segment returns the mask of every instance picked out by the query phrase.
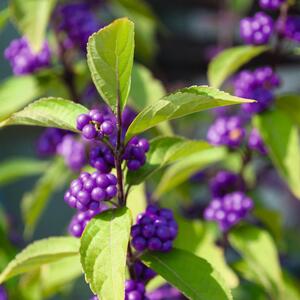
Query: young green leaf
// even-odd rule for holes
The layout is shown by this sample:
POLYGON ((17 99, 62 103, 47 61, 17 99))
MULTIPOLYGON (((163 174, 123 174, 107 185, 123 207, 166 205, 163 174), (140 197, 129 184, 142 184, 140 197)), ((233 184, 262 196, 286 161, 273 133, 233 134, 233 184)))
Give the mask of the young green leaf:
POLYGON ((268 50, 268 46, 237 46, 239 47, 230 48, 225 50, 219 54, 213 59, 209 65, 208 72, 208 77, 210 85, 216 88, 220 88, 224 81, 241 67, 249 61, 255 57, 268 50))
POLYGON ((212 299, 225 300, 232 299, 231 293, 230 291, 223 282, 223 280, 207 261, 186 251, 178 249, 173 249, 171 252, 167 253, 148 252, 142 256, 142 259, 145 264, 156 272, 181 291, 188 299, 195 300, 205 300, 212 299))
POLYGON ((1 162, 0 175, 0 186, 10 183, 24 177, 31 176, 39 174, 43 172, 47 169, 49 163, 47 162, 35 159, 17 157, 19 158, 14 158, 1 162))
POLYGON ((24 107, 27 104, 32 101, 39 96, 41 92, 37 81, 34 77, 30 76, 24 76, 18 77, 10 78, 0 84, 0 102, 1 106, 0 115, 0 121, 1 121, 7 118, 13 113, 24 107))
POLYGON ((131 124, 127 132, 126 139, 128 140, 135 135, 153 127, 162 122, 178 118, 197 112, 215 107, 252 102, 253 100, 239 98, 213 88, 206 86, 194 86, 182 89, 172 94, 168 95, 148 106, 141 112, 138 115, 131 124))
POLYGON ((185 157, 178 162, 170 166, 164 173, 154 193, 156 197, 159 197, 165 193, 177 187, 188 179, 197 172, 212 164, 222 160, 226 157, 227 153, 226 149, 221 147, 215 147, 217 148, 206 149, 203 151, 185 157))
POLYGON ((226 283, 230 288, 234 288, 238 286, 239 281, 237 276, 227 264, 224 256, 224 252, 222 248, 216 245, 215 241, 217 237, 218 232, 215 224, 209 223, 202 223, 196 220, 188 220, 181 217, 176 217, 176 221, 177 221, 180 229, 177 237, 174 243, 174 247, 188 251, 208 261, 213 267, 224 279, 226 283), (188 235, 188 239, 186 238, 188 235))
POLYGON ((34 189, 24 195, 21 205, 22 210, 22 214, 25 226, 25 234, 27 237, 31 236, 34 231, 36 226, 50 199, 53 193, 63 186, 69 177, 71 173, 66 168, 64 162, 61 158, 57 158, 35 185, 34 189))
POLYGON ((91 220, 87 226, 82 236, 81 241, 80 253, 81 257, 81 262, 85 275, 87 281, 90 285, 91 290, 102 299, 111 300, 123 300, 125 296, 125 289, 124 284, 125 280, 127 248, 129 240, 131 221, 131 217, 129 209, 127 207, 106 211, 91 220))
POLYGON ((137 171, 128 172, 126 179, 126 182, 130 185, 136 185, 142 182, 156 171, 168 164, 176 161, 191 155, 194 153, 200 152, 211 148, 211 145, 204 141, 197 141, 187 140, 183 138, 174 136, 175 137, 160 137, 153 139, 150 143, 150 148, 145 165, 137 171))
POLYGON ((275 296, 280 294, 282 290, 282 275, 278 259, 278 255, 273 241, 267 231, 251 226, 242 226, 231 231, 229 235, 229 240, 232 246, 240 253, 252 274, 271 294, 275 296))
POLYGON ((75 238, 71 237, 53 237, 37 241, 29 245, 16 256, 15 259, 10 262, 0 275, 0 284, 7 280, 17 275, 28 272, 34 270, 43 265, 48 263, 57 261, 66 257, 71 256, 78 255, 79 249, 79 240, 75 238))
POLYGON ((11 12, 14 20, 18 28, 22 34, 26 36, 33 50, 37 52, 41 49, 44 41, 47 27, 52 11, 56 4, 56 0, 45 0, 41 1, 33 0, 11 0, 11 12))
POLYGON ((0 127, 11 125, 28 125, 32 126, 55 127, 60 128, 76 132, 79 132, 76 128, 76 119, 78 115, 85 113, 89 110, 83 106, 75 103, 71 101, 60 98, 43 98, 39 100, 34 102, 26 107, 22 110, 18 112, 13 114, 7 119, 1 122, 0 123, 0 127))
POLYGON ((141 184, 133 187, 130 191, 127 198, 127 202, 126 204, 129 209, 130 209, 133 221, 134 220, 136 220, 137 215, 145 211, 146 210, 147 202, 145 185, 146 184, 142 183, 141 184))
POLYGON ((121 18, 92 35, 89 39, 87 47, 87 58, 88 64, 92 77, 94 83, 98 91, 106 102, 111 106, 113 110, 116 110, 117 102, 120 101, 121 109, 125 106, 129 94, 131 81, 131 74, 133 62, 134 50, 134 24, 126 18, 121 18))
POLYGON ((279 173, 286 182, 295 196, 300 199, 300 161, 299 132, 298 128, 288 115, 283 112, 278 110, 274 110, 255 117, 254 125, 258 128, 268 149, 271 158, 279 173))
POLYGON ((276 106, 279 110, 284 112, 296 123, 299 128, 300 126, 300 95, 292 94, 286 94, 288 95, 283 95, 279 96, 276 100, 276 106))

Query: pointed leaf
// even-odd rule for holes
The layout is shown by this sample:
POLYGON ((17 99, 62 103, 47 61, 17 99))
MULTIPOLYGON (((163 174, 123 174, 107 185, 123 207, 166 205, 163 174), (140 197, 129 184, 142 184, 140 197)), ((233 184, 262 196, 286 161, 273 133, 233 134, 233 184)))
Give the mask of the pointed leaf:
POLYGON ((0 284, 7 280, 17 275, 31 271, 36 269, 44 264, 57 261, 63 258, 70 256, 77 255, 79 251, 79 240, 75 238, 71 237, 53 237, 41 240, 40 240, 33 243, 28 246, 18 254, 14 260, 10 262, 3 272, 0 275, 0 284))
POLYGON ((81 263, 85 274, 86 280, 90 285, 91 290, 101 299, 112 300, 123 300, 125 296, 125 289, 124 285, 125 281, 126 262, 127 250, 129 239, 131 223, 131 217, 129 209, 125 207, 119 209, 109 210, 102 213, 90 221, 85 230, 81 239, 80 256, 81 254, 81 263))
POLYGON ((114 110, 116 109, 117 99, 119 99, 121 104, 121 108, 125 106, 129 94, 131 81, 131 74, 133 62, 134 48, 134 24, 126 18, 122 18, 115 21, 91 36, 87 46, 87 59, 92 78, 97 89, 103 98, 112 108, 114 110))
POLYGON ((222 106, 237 104, 248 102, 252 102, 252 100, 240 98, 207 86, 194 86, 177 91, 172 94, 168 95, 148 106, 134 119, 127 132, 126 139, 128 140, 133 136, 153 127, 162 122, 182 117, 200 111, 222 106))
POLYGON ((204 141, 199 141, 187 140, 183 138, 174 136, 175 137, 160 137, 153 139, 150 143, 150 149, 147 155, 147 161, 143 167, 136 171, 129 171, 126 178, 126 182, 130 185, 136 185, 142 182, 151 175, 158 170, 164 166, 168 164, 176 161, 191 155, 194 153, 203 151, 213 147, 204 141))
POLYGON ((56 0, 44 0, 40 1, 34 0, 11 0, 11 10, 13 18, 18 28, 22 34, 26 36, 30 44, 34 51, 38 52, 41 48, 45 39, 45 36, 47 27, 51 13, 56 3, 56 0))
POLYGON ((241 67, 249 61, 255 57, 268 50, 268 47, 264 46, 237 46, 239 47, 230 48, 225 50, 219 54, 213 59, 209 65, 208 72, 208 76, 210 85, 216 88, 219 88, 227 78, 233 74, 241 67))
POLYGON ((49 164, 48 162, 43 161, 35 159, 17 157, 19 158, 14 158, 1 162, 0 175, 0 186, 4 185, 24 177, 36 175, 41 173, 46 170, 49 164))
POLYGON ((78 131, 76 128, 76 119, 79 115, 88 111, 84 106, 75 103, 71 101, 60 98, 43 98, 29 105, 22 110, 12 115, 7 119, 0 123, 0 127, 11 125, 28 125, 32 126, 55 127, 60 128, 76 132, 78 131))
POLYGON ((188 299, 195 300, 203 300, 214 299, 223 300, 232 299, 231 292, 225 285, 219 275, 206 260, 196 256, 189 252, 178 249, 174 249, 168 253, 163 253, 149 252, 143 255, 142 259, 144 263, 155 271, 183 293, 188 299))
POLYGON ((300 149, 299 132, 298 128, 291 119, 290 117, 283 112, 278 110, 270 111, 256 117, 254 121, 255 126, 258 128, 269 151, 269 154, 273 162, 279 173, 286 182, 295 196, 300 199, 300 149))
POLYGON ((24 76, 20 77, 15 77, 8 79, 0 84, 0 103, 1 107, 0 114, 0 121, 1 121, 7 118, 13 113, 24 107, 27 104, 32 101, 39 96, 41 92, 36 79, 31 76, 24 76))

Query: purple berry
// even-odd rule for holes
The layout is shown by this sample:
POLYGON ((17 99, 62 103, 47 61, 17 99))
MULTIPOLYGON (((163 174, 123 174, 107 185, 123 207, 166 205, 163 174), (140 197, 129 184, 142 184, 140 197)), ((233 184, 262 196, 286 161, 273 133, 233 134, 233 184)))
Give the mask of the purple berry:
POLYGON ((110 121, 105 121, 101 124, 100 128, 101 132, 105 135, 110 135, 115 131, 115 127, 113 123, 110 121))
POLYGON ((250 133, 248 140, 248 144, 249 148, 260 153, 260 154, 265 155, 267 154, 267 149, 257 129, 254 128, 250 133))
POLYGON ((204 217, 206 220, 213 221, 217 222, 221 230, 225 232, 238 223, 247 216, 248 213, 252 210, 253 206, 253 201, 242 192, 238 191, 231 193, 219 198, 214 198, 204 212, 204 217))
POLYGON ((154 277, 155 277, 156 273, 151 269, 146 266, 140 261, 136 261, 133 266, 135 274, 139 282, 140 281, 146 283, 154 277))
POLYGON ((280 6, 287 0, 260 0, 259 3, 260 7, 263 9, 276 10, 280 8, 280 6))
POLYGON ((295 42, 300 43, 300 16, 298 16, 292 15, 294 16, 289 16, 285 19, 279 19, 277 22, 276 27, 278 32, 284 37, 295 42))
POLYGON ((125 300, 147 300, 146 296, 145 295, 145 287, 143 283, 137 281, 131 280, 126 280, 125 285, 125 300))
POLYGON ((13 40, 10 44, 6 49, 4 53, 5 58, 10 62, 12 68, 15 75, 21 75, 30 74, 35 72, 39 70, 50 66, 51 60, 51 54, 49 46, 47 42, 44 42, 42 48, 38 53, 34 53, 30 47, 28 42, 26 38, 22 37, 23 38, 13 40))
POLYGON ((166 252, 171 250, 173 241, 177 235, 178 227, 171 210, 165 208, 161 209, 154 205, 149 205, 144 213, 138 215, 136 225, 132 226, 131 232, 132 240, 132 246, 138 251, 142 251, 146 249, 153 251, 164 251, 166 252))
POLYGON ((8 300, 8 296, 6 291, 4 287, 5 286, 0 285, 0 300, 8 300))
POLYGON ((147 298, 150 300, 184 300, 185 298, 177 289, 168 284, 166 284, 148 293, 147 294, 147 298))
POLYGON ((84 137, 89 140, 95 139, 97 136, 97 131, 94 125, 92 124, 88 124, 84 126, 82 130, 83 137, 84 137))
POLYGON ((217 119, 211 126, 208 131, 207 136, 208 141, 212 144, 216 146, 225 145, 231 148, 235 148, 239 147, 242 143, 244 139, 245 135, 245 130, 243 127, 243 123, 241 118, 237 116, 233 116, 231 117, 222 117, 217 119))
POLYGON ((257 45, 267 44, 269 41, 273 32, 274 27, 274 23, 271 17, 262 12, 258 12, 252 17, 248 17, 241 20, 240 25, 240 32, 241 36, 246 44, 257 45))
POLYGON ((89 115, 85 114, 82 114, 77 117, 77 123, 76 125, 77 129, 81 131, 85 125, 89 124, 91 120, 91 117, 89 115))

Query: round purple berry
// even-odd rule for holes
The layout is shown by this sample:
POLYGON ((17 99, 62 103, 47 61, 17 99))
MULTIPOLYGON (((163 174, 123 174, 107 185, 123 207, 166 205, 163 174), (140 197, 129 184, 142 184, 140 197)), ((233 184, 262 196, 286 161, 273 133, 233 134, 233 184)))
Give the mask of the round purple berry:
POLYGON ((260 7, 263 9, 275 10, 279 9, 281 5, 285 2, 287 1, 285 0, 260 0, 259 3, 260 7))
POLYGON ((255 128, 254 127, 250 133, 248 140, 248 144, 249 148, 260 153, 260 154, 265 155, 267 154, 267 149, 257 129, 255 128))

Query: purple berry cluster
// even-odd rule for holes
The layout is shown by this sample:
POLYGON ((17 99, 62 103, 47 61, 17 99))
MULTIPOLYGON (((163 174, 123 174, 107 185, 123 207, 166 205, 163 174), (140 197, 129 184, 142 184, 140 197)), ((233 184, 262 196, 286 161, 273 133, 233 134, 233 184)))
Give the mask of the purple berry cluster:
POLYGON ((97 109, 93 109, 87 114, 82 114, 78 116, 76 125, 78 130, 82 132, 83 137, 89 140, 94 140, 92 139, 107 137, 111 136, 116 133, 116 122, 115 118, 110 115, 105 114, 97 109))
POLYGON ((258 100, 254 103, 248 103, 242 104, 242 110, 247 113, 251 115, 260 113, 266 110, 273 104, 274 98, 273 92, 272 90, 280 85, 280 80, 278 76, 271 67, 261 67, 251 71, 245 70, 240 72, 236 77, 234 81, 234 92, 236 96, 258 100))
POLYGON ((0 300, 8 300, 8 296, 6 291, 4 287, 1 285, 0 286, 0 300))
POLYGON ((103 204, 100 204, 100 207, 96 210, 92 210, 82 211, 75 214, 73 218, 72 218, 68 228, 69 233, 73 236, 79 238, 81 237, 84 230, 90 220, 95 216, 106 210, 107 207, 103 204))
POLYGON ((222 197, 229 193, 233 192, 234 191, 244 191, 245 189, 245 184, 242 178, 238 174, 228 171, 223 170, 225 171, 219 171, 216 175, 210 182, 210 187, 211 193, 213 197, 222 197))
POLYGON ((67 4, 60 7, 57 11, 57 15, 60 21, 58 30, 66 34, 66 38, 73 47, 77 47, 85 52, 89 36, 100 29, 104 25, 99 23, 97 19, 90 9, 89 5, 82 3, 74 3, 72 4, 67 4))
POLYGON ((132 243, 133 247, 138 251, 143 251, 147 249, 154 251, 158 251, 167 252, 171 250, 173 245, 173 241, 176 237, 178 232, 178 226, 174 218, 172 211, 168 209, 164 208, 161 209, 155 205, 148 205, 148 206, 145 212, 138 215, 136 224, 131 228, 132 243))
POLYGON ((224 145, 228 147, 233 149, 239 147, 242 143, 245 136, 245 130, 243 127, 243 120, 238 116, 233 116, 229 117, 223 117, 217 118, 215 122, 211 126, 208 131, 207 136, 208 141, 212 144, 216 146, 224 145))
POLYGON ((82 172, 79 177, 71 182, 70 187, 65 194, 64 199, 69 206, 76 209, 80 211, 84 211, 91 210, 95 211, 99 210, 101 205, 101 201, 107 201, 115 197, 117 193, 117 178, 112 174, 102 174, 96 171, 92 175, 86 172, 82 172))
POLYGON ((114 163, 114 157, 112 151, 106 144, 100 142, 94 145, 93 145, 90 151, 89 155, 89 159, 90 165, 102 173, 108 173, 111 171, 115 164, 114 163))
POLYGON ((245 218, 249 212, 253 207, 253 203, 252 199, 246 196, 243 192, 239 191, 235 191, 224 196, 223 197, 213 198, 209 205, 204 212, 204 217, 206 220, 213 221, 217 222, 221 230, 225 232, 245 218))
POLYGON ((179 290, 172 286, 168 284, 166 284, 148 293, 147 294, 148 299, 151 300, 185 300, 186 298, 181 294, 179 290))
POLYGON ((281 5, 285 2, 287 1, 285 0, 260 0, 259 3, 260 7, 263 9, 275 10, 279 9, 281 5))
POLYGON ((34 53, 31 48, 26 38, 22 37, 23 38, 13 40, 10 44, 5 50, 4 55, 6 59, 10 62, 14 75, 21 75, 30 74, 35 72, 43 68, 49 67, 51 62, 51 52, 48 43, 44 42, 42 49, 38 53, 34 53))
POLYGON ((48 128, 43 131, 37 142, 37 153, 41 156, 50 156, 56 154, 57 148, 58 146, 62 141, 64 137, 67 133, 67 131, 61 129, 55 128, 48 128))
POLYGON ((149 142, 145 139, 140 139, 136 136, 130 140, 126 147, 123 159, 126 160, 128 169, 133 171, 137 170, 146 163, 146 154, 149 150, 149 142))
POLYGON ((240 34, 242 38, 246 44, 255 45, 261 45, 266 44, 270 41, 274 28, 274 22, 272 18, 263 12, 258 12, 252 17, 247 17, 241 20, 240 25, 240 34))
POLYGON ((87 160, 86 156, 86 147, 84 143, 73 135, 74 134, 69 134, 64 136, 61 142, 57 147, 57 154, 61 155, 64 159, 66 164, 71 170, 75 171, 79 171, 85 164, 87 160))
POLYGON ((146 283, 150 280, 156 276, 156 274, 153 270, 149 268, 140 261, 136 261, 133 266, 134 271, 135 275, 139 281, 146 283))
POLYGON ((146 293, 145 286, 142 282, 137 281, 133 280, 126 280, 125 285, 125 300, 148 300, 145 293, 146 293))
POLYGON ((253 128, 250 133, 248 140, 248 147, 252 150, 256 151, 263 155, 267 155, 267 149, 257 129, 255 128, 253 128))
POLYGON ((279 19, 277 23, 277 29, 280 34, 284 37, 295 42, 300 43, 300 16, 288 16, 285 20, 283 19, 279 19))

